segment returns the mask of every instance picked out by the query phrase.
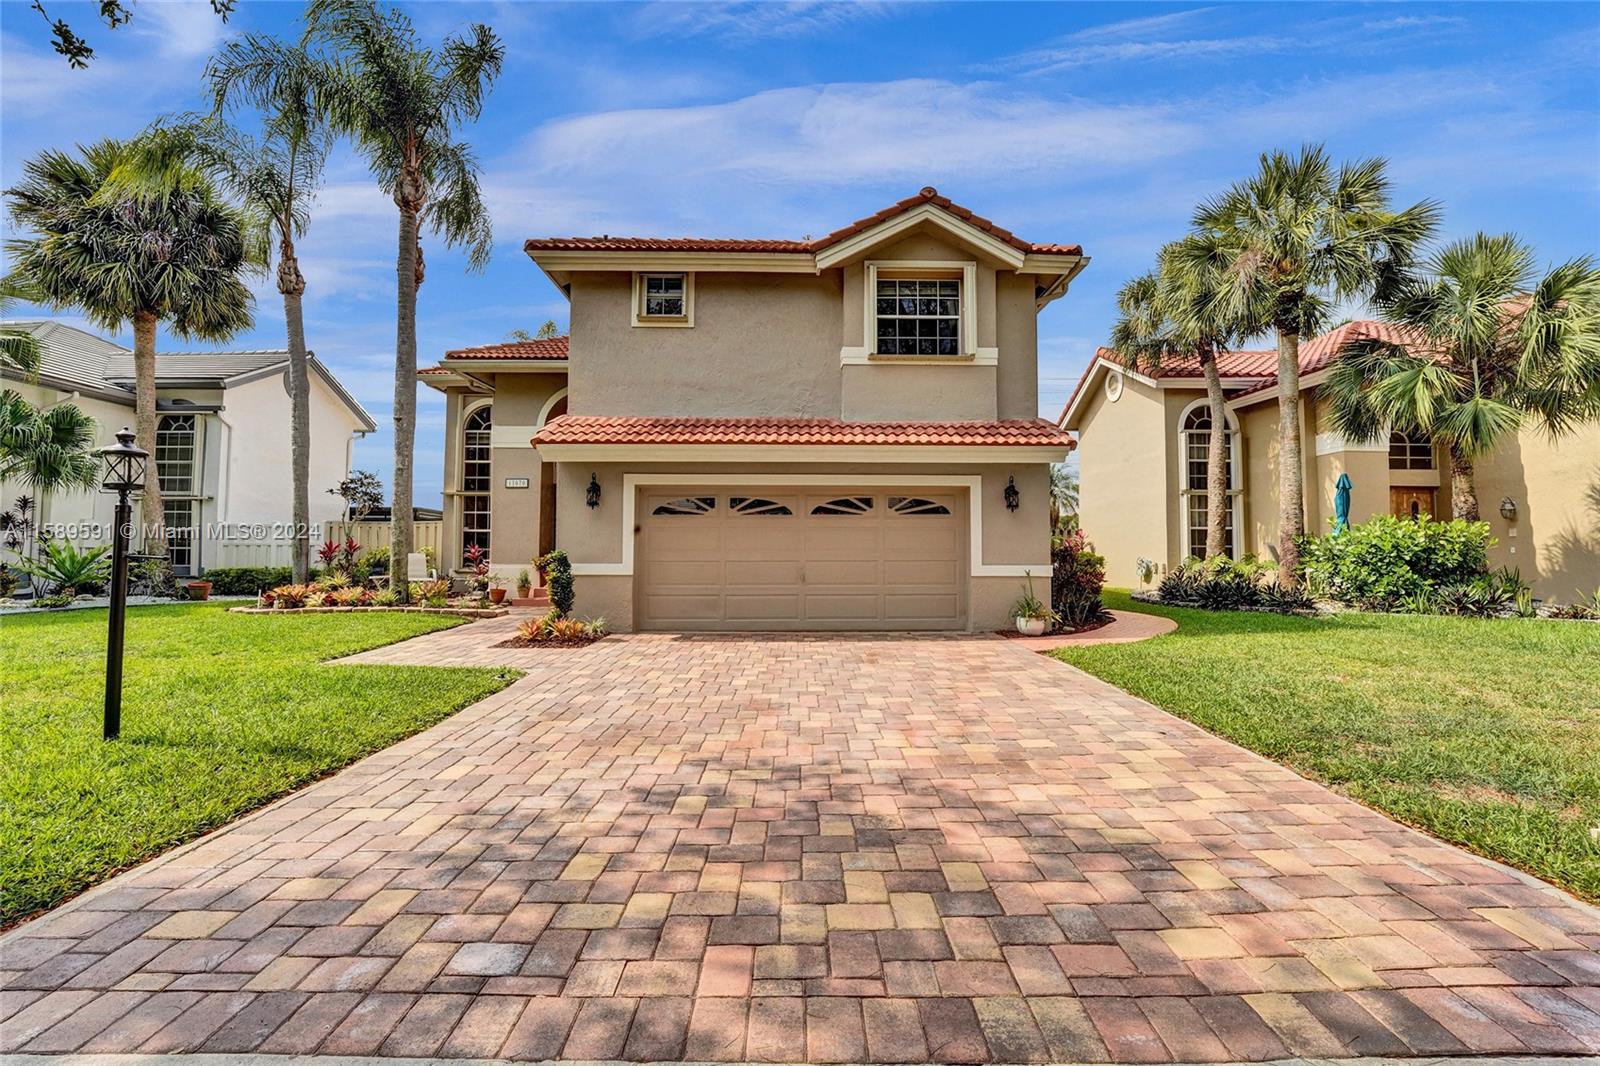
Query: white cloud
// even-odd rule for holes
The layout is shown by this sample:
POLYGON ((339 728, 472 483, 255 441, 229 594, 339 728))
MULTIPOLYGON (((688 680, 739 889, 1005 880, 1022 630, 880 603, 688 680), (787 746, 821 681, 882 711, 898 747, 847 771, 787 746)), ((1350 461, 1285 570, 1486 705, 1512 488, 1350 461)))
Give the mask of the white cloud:
POLYGON ((179 57, 208 57, 232 31, 229 24, 214 11, 209 0, 142 0, 133 8, 134 17, 127 27, 116 32, 132 32, 153 41, 164 55, 179 57))
POLYGON ((1126 106, 1040 96, 989 83, 959 84, 927 78, 876 83, 836 84, 770 90, 724 103, 667 109, 611 111, 552 122, 535 132, 521 149, 519 165, 588 189, 575 175, 636 178, 644 167, 652 178, 745 176, 763 181, 833 186, 892 181, 922 182, 953 174, 964 180, 1159 158, 1197 147, 1201 131, 1159 106, 1126 106))
POLYGON ((886 17, 893 10, 891 5, 863 0, 848 3, 831 0, 770 0, 740 3, 695 3, 658 0, 645 6, 626 8, 625 24, 638 38, 714 36, 738 41, 765 38, 792 38, 824 33, 864 20, 886 17))

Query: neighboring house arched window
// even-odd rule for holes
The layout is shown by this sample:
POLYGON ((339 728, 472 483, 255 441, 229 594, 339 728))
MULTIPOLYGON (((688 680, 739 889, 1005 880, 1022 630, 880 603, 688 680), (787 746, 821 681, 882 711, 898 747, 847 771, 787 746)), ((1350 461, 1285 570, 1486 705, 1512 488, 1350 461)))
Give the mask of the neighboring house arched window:
POLYGON ((188 575, 194 573, 196 532, 195 511, 197 496, 197 423, 195 414, 169 414, 158 420, 155 449, 158 483, 163 497, 163 517, 171 565, 179 575, 188 575))
MULTIPOLYGON (((1212 423, 1209 401, 1199 400, 1188 406, 1180 416, 1179 450, 1180 502, 1184 533, 1183 551, 1186 556, 1203 556, 1206 544, 1208 499, 1207 469, 1212 423)), ((1229 507, 1226 512, 1225 550, 1230 557, 1238 558, 1240 554, 1238 530, 1242 528, 1242 494, 1237 423, 1228 415, 1226 445, 1229 507)))
POLYGON ((470 547, 477 545, 487 554, 490 550, 490 496, 492 481, 491 457, 492 405, 485 403, 468 412, 463 424, 461 489, 462 493, 461 554, 463 563, 470 547))
POLYGON ((1433 442, 1426 434, 1394 431, 1389 436, 1389 469, 1394 470, 1434 470, 1433 442))

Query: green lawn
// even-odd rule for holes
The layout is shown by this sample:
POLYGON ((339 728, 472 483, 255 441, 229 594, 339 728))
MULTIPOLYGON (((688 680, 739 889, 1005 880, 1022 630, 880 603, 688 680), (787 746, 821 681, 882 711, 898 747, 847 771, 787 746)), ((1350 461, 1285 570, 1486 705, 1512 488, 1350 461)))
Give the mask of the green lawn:
POLYGON ((411 614, 258 616, 228 614, 222 604, 132 608, 128 613, 122 737, 111 744, 101 740, 106 610, 0 617, 0 923, 9 924, 70 897, 117 870, 187 841, 316 778, 414 733, 506 685, 515 674, 488 669, 323 665, 321 661, 458 624, 455 618, 411 614))
POLYGON ((1201 726, 1323 782, 1406 823, 1547 879, 1591 900, 1600 900, 1600 844, 1590 834, 1600 823, 1600 626, 1583 623, 1351 614, 1311 619, 1242 612, 1211 612, 1136 604, 1125 593, 1107 592, 1106 605, 1172 617, 1180 622, 1176 633, 1140 643, 1058 650, 1054 655, 1201 726))

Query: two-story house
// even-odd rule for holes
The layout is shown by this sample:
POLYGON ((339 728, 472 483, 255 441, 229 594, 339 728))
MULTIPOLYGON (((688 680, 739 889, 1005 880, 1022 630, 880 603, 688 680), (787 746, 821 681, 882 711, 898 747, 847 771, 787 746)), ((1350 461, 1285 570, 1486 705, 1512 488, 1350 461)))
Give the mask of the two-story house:
POLYGON ((447 395, 446 542, 454 552, 485 544, 496 572, 509 577, 554 546, 572 559, 580 614, 605 617, 617 629, 926 629, 981 630, 1002 626, 1029 573, 1043 596, 1050 578, 1049 463, 1064 460, 1073 444, 1064 432, 1038 416, 1036 317, 1088 263, 1077 245, 1033 244, 928 189, 816 240, 557 238, 526 241, 528 255, 571 302, 570 337, 454 350, 418 376, 447 395))
MULTIPOLYGON (((158 353, 156 360, 157 430, 154 451, 172 562, 179 575, 199 575, 209 568, 245 565, 288 565, 291 553, 292 479, 289 463, 291 403, 287 388, 288 352, 273 350, 158 353)), ((4 385, 35 405, 76 404, 96 421, 96 447, 111 444, 118 429, 135 424, 132 350, 96 334, 53 319, 7 322, 8 327, 33 333, 41 348, 41 366, 35 374, 0 365, 4 385)), ((344 500, 330 493, 349 473, 355 439, 376 429, 372 418, 314 353, 310 359, 310 521, 317 526, 344 518, 344 500)), ((77 491, 49 495, 37 502, 39 525, 79 543, 107 542, 111 531, 113 498, 106 493, 77 491)), ((0 483, 0 499, 7 509, 30 490, 24 485, 0 483)))

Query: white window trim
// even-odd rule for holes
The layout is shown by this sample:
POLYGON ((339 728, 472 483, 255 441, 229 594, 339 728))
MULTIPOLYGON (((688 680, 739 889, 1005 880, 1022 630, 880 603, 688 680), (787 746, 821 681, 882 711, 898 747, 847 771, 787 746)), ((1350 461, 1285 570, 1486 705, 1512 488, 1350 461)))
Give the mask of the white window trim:
POLYGON ((632 276, 632 326, 637 327, 664 328, 692 328, 694 324, 694 273, 689 271, 667 270, 635 271, 632 276), (684 315, 671 317, 663 316, 646 316, 642 313, 644 285, 642 280, 648 276, 682 276, 684 280, 684 315))
POLYGON ((622 552, 621 562, 572 562, 572 570, 575 576, 633 576, 635 565, 635 531, 638 488, 674 485, 732 487, 755 485, 766 487, 811 486, 836 486, 848 491, 858 486, 878 489, 902 487, 966 489, 969 526, 970 577, 1023 577, 1030 574, 1048 582, 1054 569, 1051 560, 1029 565, 983 564, 983 477, 979 475, 919 475, 757 474, 624 473, 620 524, 622 552))
MULTIPOLYGON (((1206 493, 1188 489, 1187 466, 1187 435, 1192 432, 1183 428, 1189 417, 1197 408, 1209 408, 1209 399, 1199 399, 1188 404, 1181 412, 1178 419, 1177 449, 1179 490, 1179 514, 1183 557, 1203 556, 1205 546, 1203 542, 1197 546, 1190 542, 1189 497, 1206 493)), ((1244 493, 1242 471, 1242 438, 1234 411, 1225 411, 1226 433, 1229 439, 1229 485, 1238 486, 1229 490, 1234 533, 1232 559, 1242 559, 1244 535, 1243 510, 1244 493)))
POLYGON ((998 347, 980 348, 977 342, 977 261, 925 260, 869 260, 864 263, 862 345, 841 347, 841 365, 997 365, 998 347), (933 271, 959 273, 961 285, 961 353, 954 356, 914 357, 876 354, 876 290, 880 271, 889 276, 902 271, 933 271))

